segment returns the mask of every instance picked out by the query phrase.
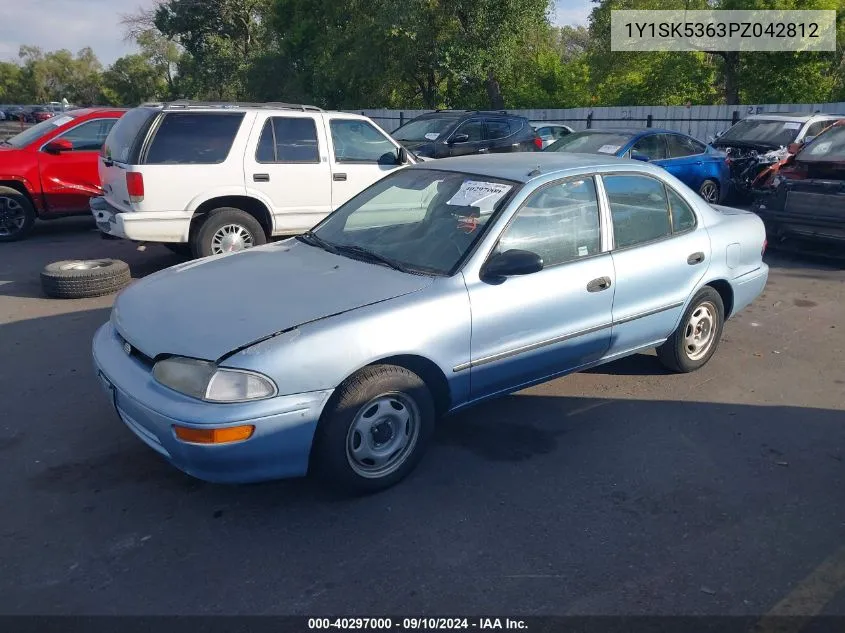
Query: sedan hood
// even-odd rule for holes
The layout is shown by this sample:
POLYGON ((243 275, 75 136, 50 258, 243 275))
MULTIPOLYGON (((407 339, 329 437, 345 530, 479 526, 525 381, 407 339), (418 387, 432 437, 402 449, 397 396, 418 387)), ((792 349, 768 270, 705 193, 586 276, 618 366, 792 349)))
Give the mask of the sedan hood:
POLYGON ((274 334, 310 322, 420 290, 431 284, 433 278, 400 272, 386 267, 335 255, 295 240, 288 240, 234 254, 203 259, 175 266, 145 278, 123 291, 116 300, 112 320, 121 335, 146 356, 177 355, 210 360, 215 360, 274 334))

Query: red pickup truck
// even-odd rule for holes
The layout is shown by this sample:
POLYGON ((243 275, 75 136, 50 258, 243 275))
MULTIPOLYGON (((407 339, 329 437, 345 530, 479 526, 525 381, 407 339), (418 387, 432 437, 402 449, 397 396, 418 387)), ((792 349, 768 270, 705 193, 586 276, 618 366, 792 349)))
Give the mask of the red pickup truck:
POLYGON ((89 201, 91 197, 102 195, 98 172, 99 152, 111 128, 126 110, 110 108, 93 108, 65 111, 0 142, 0 243, 22 239, 30 232, 37 218, 46 219, 76 215, 90 214, 89 201))

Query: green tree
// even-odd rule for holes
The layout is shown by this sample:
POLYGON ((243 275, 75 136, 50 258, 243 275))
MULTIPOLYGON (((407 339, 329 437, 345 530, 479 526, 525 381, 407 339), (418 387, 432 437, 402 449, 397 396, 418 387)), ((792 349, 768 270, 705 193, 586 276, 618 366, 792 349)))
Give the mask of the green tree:
POLYGON ((28 100, 22 85, 22 75, 20 66, 11 62, 4 62, 0 61, 0 103, 22 103, 28 100))
POLYGON ((131 54, 118 59, 103 75, 103 93, 107 101, 116 105, 134 106, 145 101, 163 99, 168 92, 168 86, 159 69, 150 63, 149 58, 143 54, 131 54))

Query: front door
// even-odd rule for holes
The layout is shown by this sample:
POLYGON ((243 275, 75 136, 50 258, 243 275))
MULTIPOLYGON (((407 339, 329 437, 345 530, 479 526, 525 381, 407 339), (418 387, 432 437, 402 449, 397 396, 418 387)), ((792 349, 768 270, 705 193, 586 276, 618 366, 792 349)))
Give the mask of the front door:
POLYGON ((704 171, 703 166, 705 161, 710 162, 713 158, 705 155, 706 146, 691 138, 675 134, 667 134, 666 138, 668 151, 668 158, 657 163, 688 186, 697 191, 701 183, 704 171))
POLYGON ((46 152, 43 146, 39 154, 39 161, 42 189, 48 214, 88 212, 90 197, 102 195, 98 168, 99 152, 117 118, 104 118, 90 120, 70 129, 51 140, 63 139, 71 142, 74 149, 57 153, 46 152))
POLYGON ((398 148, 387 136, 368 121, 363 119, 331 118, 329 122, 332 151, 330 158, 332 175, 332 185, 331 189, 332 205, 335 209, 374 183, 402 166, 398 164, 398 148))
POLYGON ((529 275, 508 277, 504 282, 479 279, 466 278, 472 312, 471 363, 471 390, 473 400, 504 391, 573 369, 602 357, 610 347, 612 310, 615 278, 612 256, 603 248, 595 183, 592 177, 576 177, 548 185, 535 192, 520 209, 504 231, 493 253, 516 249, 532 251, 540 255, 544 263, 543 270, 529 275))
POLYGON ((709 238, 705 230, 697 226, 697 220, 691 206, 675 191, 656 178, 642 174, 631 175, 621 174, 602 176, 610 207, 615 244, 612 256, 616 275, 616 286, 613 308, 613 330, 611 355, 649 346, 665 339, 671 334, 680 318, 687 300, 707 270, 711 254, 709 238))
POLYGON ((448 141, 449 151, 449 156, 455 156, 472 155, 486 152, 488 148, 485 140, 484 121, 480 118, 471 119, 461 124, 453 133, 448 141))
POLYGON ((331 187, 327 140, 313 115, 292 113, 284 116, 270 116, 260 112, 250 135, 244 162, 244 179, 247 193, 258 193, 259 197, 271 203, 274 223, 274 234, 286 234, 302 232, 314 226, 331 211, 331 187))

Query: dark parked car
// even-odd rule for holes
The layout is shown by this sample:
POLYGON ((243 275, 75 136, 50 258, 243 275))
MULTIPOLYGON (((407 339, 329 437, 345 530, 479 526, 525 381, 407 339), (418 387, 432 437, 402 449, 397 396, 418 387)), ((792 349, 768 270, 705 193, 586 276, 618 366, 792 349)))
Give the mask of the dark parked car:
POLYGON ((809 238, 841 245, 845 244, 845 120, 841 120, 810 142, 800 147, 794 146, 795 154, 786 160, 774 177, 768 190, 759 192, 751 208, 763 219, 770 237, 778 240, 789 237, 809 238))
POLYGON ((426 158, 441 158, 476 154, 527 151, 537 151, 542 149, 542 141, 527 119, 521 116, 509 115, 501 112, 442 110, 415 118, 393 132, 392 136, 416 155, 426 158))
POLYGON ((724 154, 687 135, 669 130, 653 128, 603 128, 570 133, 547 147, 544 151, 599 154, 652 162, 668 171, 696 192, 709 203, 718 204, 724 200, 729 187, 729 173, 724 154))

